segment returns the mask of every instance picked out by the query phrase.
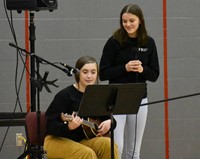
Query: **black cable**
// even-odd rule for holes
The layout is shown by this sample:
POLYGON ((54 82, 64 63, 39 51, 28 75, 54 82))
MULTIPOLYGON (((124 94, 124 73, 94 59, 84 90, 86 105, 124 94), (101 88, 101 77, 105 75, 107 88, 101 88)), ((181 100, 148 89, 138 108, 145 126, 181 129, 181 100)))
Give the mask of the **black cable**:
POLYGON ((133 159, 135 152, 136 143, 137 137, 137 113, 136 115, 135 128, 135 137, 133 151, 131 159, 132 158, 133 159))
MULTIPOLYGON (((17 96, 14 109, 13 111, 13 115, 15 113, 17 106, 18 103, 21 111, 22 113, 23 111, 21 105, 20 99, 19 96, 21 86, 22 82, 22 80, 24 76, 25 68, 29 74, 30 74, 26 67, 25 62, 27 59, 27 57, 25 61, 24 60, 22 57, 22 50, 21 52, 18 48, 17 50, 16 61, 15 78, 15 91, 17 96), (17 82, 19 61, 19 54, 24 65, 21 76, 19 83, 19 87, 17 84, 19 82, 17 82)), ((12 34, 16 45, 17 45, 17 40, 14 28, 13 23, 12 11, 10 11, 10 17, 9 19, 8 13, 6 9, 6 0, 4 0, 4 7, 6 15, 9 25, 12 34)), ((2 149, 4 143, 9 130, 10 126, 8 126, 5 134, 0 148, 0 153, 2 149)), ((11 121, 13 118, 14 117, 11 117, 11 121)))
MULTIPOLYGON (((9 26, 11 30, 11 32, 13 36, 14 40, 17 46, 17 40, 15 32, 13 25, 13 22, 12 11, 10 11, 10 17, 12 18, 9 18, 8 13, 6 9, 6 4, 5 0, 4 1, 4 7, 6 15, 9 25, 9 26)), ((18 68, 19 59, 18 54, 19 56, 18 52, 21 50, 17 50, 16 59, 16 63, 15 78, 15 89, 17 97, 17 101, 19 104, 21 110, 22 110, 21 105, 19 98, 19 95, 17 90, 18 90, 17 86, 17 82, 18 68)))
POLYGON ((196 96, 200 95, 200 93, 192 93, 194 94, 190 94, 182 96, 170 98, 156 101, 151 102, 142 104, 139 106, 142 106, 154 104, 165 102, 179 99, 186 98, 194 96, 196 96))
MULTIPOLYGON (((137 115, 136 113, 135 126, 135 137, 133 151, 131 159, 132 158, 133 159, 135 152, 136 143, 137 137, 137 115)), ((132 50, 135 55, 135 59, 133 60, 138 60, 138 56, 139 50, 138 48, 132 48, 132 50)), ((134 72, 136 73, 136 78, 135 76, 136 82, 137 84, 138 80, 138 72, 134 72)))

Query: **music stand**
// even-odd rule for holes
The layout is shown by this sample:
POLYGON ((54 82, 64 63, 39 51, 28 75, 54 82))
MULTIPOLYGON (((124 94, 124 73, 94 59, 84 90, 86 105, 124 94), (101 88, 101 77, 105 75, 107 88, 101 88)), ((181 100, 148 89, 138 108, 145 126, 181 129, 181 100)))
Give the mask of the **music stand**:
POLYGON ((78 111, 78 115, 81 117, 100 116, 104 116, 109 115, 111 119, 111 159, 114 159, 114 140, 113 119, 113 114, 137 114, 143 97, 145 93, 146 85, 145 83, 135 83, 131 84, 120 84, 98 85, 89 85, 87 86, 81 101, 80 106, 78 111))

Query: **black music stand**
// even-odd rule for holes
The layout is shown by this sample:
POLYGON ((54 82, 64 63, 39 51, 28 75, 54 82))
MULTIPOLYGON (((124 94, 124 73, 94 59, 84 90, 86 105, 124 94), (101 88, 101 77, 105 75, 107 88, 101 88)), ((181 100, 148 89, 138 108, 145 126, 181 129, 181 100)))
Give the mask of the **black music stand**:
POLYGON ((81 117, 100 116, 104 116, 109 115, 111 119, 111 159, 114 159, 114 140, 113 119, 113 114, 137 114, 143 97, 145 93, 146 85, 145 83, 135 83, 131 84, 120 84, 98 85, 89 85, 87 86, 80 104, 80 107, 78 111, 78 115, 81 117))

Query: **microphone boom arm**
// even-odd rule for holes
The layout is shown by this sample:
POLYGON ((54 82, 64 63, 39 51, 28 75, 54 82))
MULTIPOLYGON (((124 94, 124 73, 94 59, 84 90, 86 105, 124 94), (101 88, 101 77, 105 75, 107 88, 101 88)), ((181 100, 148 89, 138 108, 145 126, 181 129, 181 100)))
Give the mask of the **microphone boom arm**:
POLYGON ((37 56, 35 53, 31 53, 24 49, 23 49, 16 45, 12 43, 9 43, 10 46, 20 50, 35 58, 35 59, 40 61, 41 63, 43 61, 50 65, 51 65, 61 70, 66 73, 67 73, 68 76, 72 76, 69 70, 58 66, 46 60, 41 57, 37 56))

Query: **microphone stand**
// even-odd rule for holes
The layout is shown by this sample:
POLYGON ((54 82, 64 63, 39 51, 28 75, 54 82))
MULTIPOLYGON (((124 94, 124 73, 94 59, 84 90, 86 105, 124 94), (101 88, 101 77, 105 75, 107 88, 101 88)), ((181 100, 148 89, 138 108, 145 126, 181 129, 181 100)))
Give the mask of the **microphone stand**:
MULTIPOLYGON (((36 69, 37 79, 35 79, 35 75, 31 74, 31 82, 34 89, 34 93, 38 92, 37 93, 37 121, 38 137, 40 137, 40 102, 40 92, 41 92, 43 87, 45 87, 47 91, 51 93, 50 88, 49 90, 48 85, 52 85, 56 87, 58 87, 58 86, 54 84, 57 80, 57 79, 52 81, 48 81, 46 80, 49 72, 46 71, 43 77, 43 79, 41 76, 39 72, 40 63, 44 62, 57 68, 61 70, 66 73, 67 73, 68 76, 72 76, 71 71, 65 68, 62 68, 46 60, 41 57, 37 56, 35 53, 31 53, 27 51, 26 50, 19 47, 12 43, 9 43, 10 46, 20 50, 26 53, 31 56, 32 59, 35 63, 36 61, 36 69)), ((37 145, 36 144, 36 149, 39 151, 34 151, 32 152, 37 152, 36 157, 37 155, 38 159, 42 159, 42 154, 40 153, 44 152, 41 148, 41 146, 37 145)), ((25 155, 29 155, 27 154, 24 154, 21 156, 25 155)), ((27 152, 30 153, 31 153, 31 151, 27 152)), ((33 108, 32 111, 34 111, 33 108)), ((33 158, 35 157, 33 156, 32 156, 33 158)), ((34 99, 35 101, 35 96, 34 99)))
MULTIPOLYGON (((35 52, 35 39, 36 41, 35 32, 34 17, 34 13, 31 13, 30 11, 30 18, 29 33, 30 49, 30 51, 33 55, 35 52)), ((37 91, 35 86, 33 82, 32 81, 31 79, 30 83, 31 81, 31 111, 36 111, 36 93, 37 91)), ((34 59, 31 55, 30 59, 31 71, 31 76, 34 80, 35 76, 35 57, 34 59)))
MULTIPOLYGON (((68 76, 72 76, 70 70, 64 69, 58 66, 57 66, 50 62, 36 55, 35 54, 35 39, 36 41, 35 33, 34 16, 34 12, 33 14, 30 10, 29 32, 30 50, 30 52, 26 51, 26 50, 19 47, 11 43, 9 43, 9 45, 18 49, 30 55, 30 61, 31 69, 30 73, 31 93, 31 110, 32 112, 36 111, 36 102, 37 104, 37 110, 38 116, 37 114, 38 119, 37 120, 38 136, 40 136, 40 95, 40 91, 42 91, 42 88, 45 87, 48 92, 51 92, 47 85, 52 85, 56 87, 58 87, 58 86, 54 84, 57 80, 58 79, 51 81, 46 81, 47 77, 49 72, 46 71, 43 77, 43 79, 40 75, 40 69, 39 71, 40 64, 41 62, 45 62, 65 72, 68 76), (35 77, 37 74, 37 80, 36 77, 35 77), (36 100, 36 96, 37 98, 37 103, 36 100)), ((37 153, 38 159, 42 159, 42 155, 37 153)), ((41 150, 41 148, 42 147, 38 146, 38 150, 41 150)))

